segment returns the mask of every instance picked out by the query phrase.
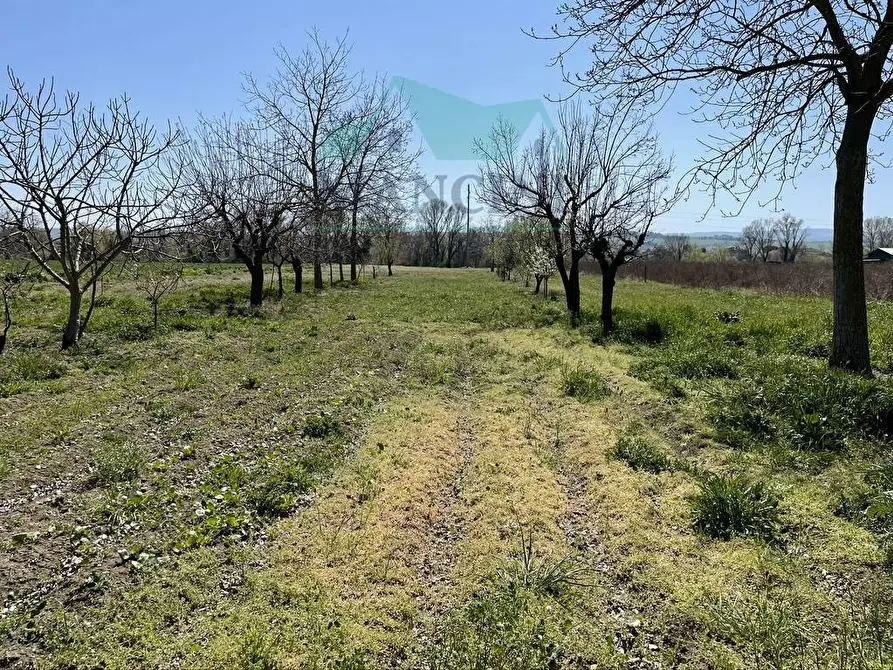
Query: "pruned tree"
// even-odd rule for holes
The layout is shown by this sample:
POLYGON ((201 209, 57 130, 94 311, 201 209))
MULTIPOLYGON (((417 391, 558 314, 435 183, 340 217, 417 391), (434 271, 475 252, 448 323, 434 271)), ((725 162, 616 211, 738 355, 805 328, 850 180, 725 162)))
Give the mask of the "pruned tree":
POLYGON ((687 259, 690 255, 692 251, 692 247, 689 236, 682 234, 669 234, 664 236, 660 248, 662 254, 671 260, 677 262, 681 262, 687 259))
POLYGON ((563 104, 559 109, 557 128, 553 131, 543 130, 530 145, 519 151, 520 131, 502 118, 496 123, 487 141, 478 140, 476 144, 481 159, 482 197, 492 208, 506 215, 522 215, 542 221, 551 229, 556 266, 564 288, 567 308, 574 323, 579 319, 581 306, 579 265, 582 258, 596 248, 611 248, 600 243, 593 247, 596 239, 609 237, 607 229, 600 229, 600 224, 611 219, 612 212, 631 206, 655 182, 665 178, 670 164, 659 155, 653 134, 635 105, 623 102, 588 111, 579 102, 563 104), (648 167, 649 158, 657 161, 648 167))
POLYGON ((771 252, 776 249, 775 242, 775 227, 773 221, 769 219, 757 219, 745 226, 742 232, 742 240, 749 253, 752 260, 758 259, 764 263, 768 262, 771 252))
POLYGON ((893 247, 893 217, 870 217, 865 220, 863 230, 863 243, 864 251, 867 253, 877 248, 888 248, 893 247))
POLYGON ((862 254, 864 190, 868 173, 869 145, 876 122, 889 122, 893 86, 891 52, 893 45, 893 2, 840 2, 835 0, 787 1, 684 0, 676 3, 653 0, 571 0, 558 8, 564 22, 554 28, 554 36, 589 45, 592 65, 584 75, 567 78, 603 99, 625 97, 659 104, 681 84, 692 87, 701 100, 702 118, 728 132, 724 141, 711 132, 707 151, 691 174, 693 180, 711 189, 731 191, 743 204, 758 186, 772 178, 782 187, 817 159, 834 153, 837 175, 834 199, 834 323, 831 366, 871 374, 862 254))
POLYGON ((669 195, 668 184, 673 162, 662 154, 657 137, 637 106, 623 103, 611 105, 605 113, 598 112, 597 121, 599 130, 596 147, 598 189, 595 196, 588 201, 581 218, 581 239, 587 252, 598 262, 602 277, 601 322, 605 335, 614 331, 613 304, 617 273, 621 267, 639 257, 645 247, 654 219, 672 209, 677 194, 669 195))
POLYGON ((357 76, 348 71, 347 62, 351 49, 345 38, 330 45, 314 30, 309 35, 309 45, 297 56, 292 56, 281 46, 276 52, 280 67, 266 85, 249 76, 246 82, 246 89, 263 124, 276 137, 275 146, 268 154, 268 172, 288 189, 297 189, 301 196, 300 207, 301 215, 308 223, 308 256, 313 264, 315 291, 323 290, 322 265, 332 243, 326 227, 334 212, 343 208, 343 198, 349 166, 338 140, 350 127, 353 120, 349 110, 361 88, 357 76))
POLYGON ((24 246, 43 271, 66 289, 69 303, 68 316, 62 336, 62 348, 74 346, 87 328, 101 277, 124 252, 135 250, 145 240, 166 234, 178 216, 173 206, 181 180, 170 158, 180 142, 179 133, 169 127, 160 133, 132 108, 128 97, 112 99, 103 111, 84 102, 73 91, 57 97, 53 81, 44 81, 32 92, 9 70, 10 91, 0 103, 0 211, 0 217, 14 225, 24 246), (87 310, 83 313, 84 296, 89 293, 91 297, 87 310))
POLYGON ((807 230, 802 219, 797 218, 788 213, 786 213, 774 222, 774 234, 780 250, 782 262, 789 263, 794 263, 796 259, 803 247, 805 242, 807 230))
POLYGON ((250 304, 256 307, 262 305, 265 281, 264 262, 277 248, 278 241, 293 221, 291 213, 298 203, 299 191, 293 180, 282 179, 281 175, 290 174, 283 165, 273 175, 268 168, 270 157, 275 151, 274 140, 262 129, 245 122, 237 122, 225 117, 218 120, 201 119, 182 155, 182 170, 188 177, 184 199, 193 219, 205 234, 221 241, 246 267, 251 277, 250 304))

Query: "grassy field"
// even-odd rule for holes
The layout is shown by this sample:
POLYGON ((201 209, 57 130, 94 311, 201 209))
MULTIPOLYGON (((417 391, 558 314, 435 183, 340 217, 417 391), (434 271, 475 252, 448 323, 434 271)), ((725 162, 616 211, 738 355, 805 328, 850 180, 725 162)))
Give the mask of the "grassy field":
MULTIPOLYGON (((271 300, 258 312, 247 309, 247 276, 238 267, 190 268, 179 291, 164 302, 160 330, 152 330, 150 309, 126 280, 108 280, 89 332, 77 350, 60 354, 57 342, 65 307, 62 294, 46 283, 15 308, 18 321, 0 365, 0 580, 3 591, 1 668, 415 669, 654 668, 893 668, 893 466, 889 442, 893 418, 893 304, 873 304, 870 312, 877 379, 866 380, 827 371, 831 302, 632 283, 617 286, 618 332, 605 340, 593 320, 571 330, 559 301, 544 301, 486 271, 397 269, 395 276, 271 300)), ((585 279, 584 307, 594 315, 600 302, 596 278, 585 279)))

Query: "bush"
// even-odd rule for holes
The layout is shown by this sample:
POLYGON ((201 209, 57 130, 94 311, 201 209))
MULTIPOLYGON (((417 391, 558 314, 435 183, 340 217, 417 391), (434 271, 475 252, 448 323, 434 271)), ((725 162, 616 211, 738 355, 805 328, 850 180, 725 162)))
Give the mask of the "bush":
POLYGON ((600 400, 610 395, 611 391, 604 376, 596 370, 580 365, 573 367, 565 365, 561 371, 562 380, 561 381, 563 393, 580 401, 586 403, 600 400))
POLYGON ((630 437, 624 436, 619 439, 614 449, 607 453, 609 457, 626 462, 632 470, 643 471, 656 474, 673 469, 673 462, 660 449, 642 437, 630 437))
POLYGON ((725 540, 738 536, 772 540, 778 535, 780 514, 779 509, 780 498, 760 482, 753 482, 739 476, 711 475, 702 480, 699 491, 690 501, 693 525, 696 530, 713 538, 725 540))

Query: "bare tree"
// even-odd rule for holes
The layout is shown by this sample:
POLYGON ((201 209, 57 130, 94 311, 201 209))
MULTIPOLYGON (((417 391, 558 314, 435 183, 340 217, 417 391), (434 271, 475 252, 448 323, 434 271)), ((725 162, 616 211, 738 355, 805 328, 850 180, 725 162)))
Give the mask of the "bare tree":
POLYGON ((752 260, 760 259, 763 263, 767 262, 772 251, 776 248, 775 243, 775 226, 773 221, 769 219, 758 219, 753 221, 744 228, 742 232, 742 238, 752 260))
POLYGON ((676 262, 682 262, 691 255, 692 248, 689 236, 682 234, 670 234, 664 236, 660 246, 660 250, 664 256, 676 262))
POLYGON ((3 217, 14 225, 29 252, 42 270, 65 288, 69 296, 69 312, 62 338, 63 349, 76 344, 88 325, 100 279, 117 257, 149 238, 165 234, 175 217, 172 204, 180 182, 168 158, 179 143, 179 134, 169 127, 161 134, 134 110, 126 97, 111 100, 104 111, 82 102, 74 92, 57 98, 53 82, 43 81, 33 93, 9 70, 10 92, 0 103, 0 210, 7 210, 3 217), (82 314, 83 298, 89 291, 91 298, 86 314, 82 314))
POLYGON ((360 250, 358 238, 358 223, 364 208, 369 211, 384 200, 394 199, 403 186, 413 181, 417 174, 416 164, 421 151, 410 147, 413 128, 407 102, 401 93, 391 91, 383 78, 377 78, 368 84, 363 85, 356 104, 349 112, 347 121, 335 139, 342 153, 342 159, 347 167, 345 175, 345 205, 350 217, 349 249, 351 281, 356 281, 360 250))
POLYGON ((403 243, 405 234, 407 211, 398 200, 376 209, 371 216, 371 226, 379 261, 388 267, 388 276, 393 276, 392 266, 396 261, 403 243))
POLYGON ((804 246, 807 231, 803 220, 795 217, 788 213, 784 213, 779 219, 774 222, 774 233, 781 253, 782 261, 786 263, 793 263, 804 246))
POLYGON ((290 213, 296 205, 299 192, 293 181, 281 179, 281 174, 288 174, 283 166, 273 175, 268 168, 269 157, 275 151, 274 142, 265 131, 245 123, 224 118, 219 120, 201 119, 183 154, 183 170, 188 176, 186 199, 193 216, 208 236, 223 241, 246 267, 251 275, 250 303, 259 307, 263 301, 265 277, 264 261, 277 247, 278 240, 292 221, 290 213))
POLYGON ((135 275, 135 281, 137 289, 144 294, 152 307, 153 317, 153 328, 157 331, 159 323, 159 306, 162 299, 176 290, 182 280, 183 272, 183 265, 153 261, 137 264, 135 275))
POLYGON ((739 247, 746 253, 748 261, 755 261, 759 256, 760 243, 759 240, 759 231, 754 222, 743 227, 739 243, 739 247))
POLYGON ((893 218, 889 217, 870 217, 865 220, 863 230, 863 239, 864 251, 867 253, 877 248, 886 248, 893 247, 893 218))
POLYGON ((742 203, 767 179, 774 179, 782 187, 818 158, 834 152, 837 172, 834 201, 834 326, 830 365, 867 374, 871 373, 862 248, 864 189, 868 171, 869 145, 876 122, 890 120, 889 100, 893 94, 890 51, 893 46, 893 1, 856 3, 827 0, 766 2, 725 0, 688 0, 670 3, 653 0, 572 0, 559 9, 565 21, 555 35, 591 45, 592 67, 580 82, 587 90, 608 97, 622 96, 658 102, 682 83, 693 86, 702 103, 703 118, 728 131, 726 142, 711 136, 712 145, 692 174, 695 181, 734 193, 742 203))
POLYGON ((447 218, 445 224, 445 267, 453 267, 453 263, 455 259, 461 257, 466 244, 465 236, 466 220, 466 208, 461 205, 454 204, 449 207, 447 211, 447 218))
POLYGON ((419 217, 424 240, 424 247, 422 261, 423 265, 436 266, 442 265, 445 254, 445 240, 449 226, 453 219, 450 206, 445 201, 438 198, 434 198, 423 205, 419 211, 419 217))
POLYGON ((587 114, 580 103, 566 103, 558 109, 558 128, 554 131, 542 131, 532 144, 519 152, 516 148, 520 139, 520 132, 503 119, 497 122, 487 141, 477 141, 481 162, 483 200, 502 214, 529 216, 544 222, 551 229, 558 273, 562 280, 568 310, 574 323, 579 319, 581 304, 579 268, 580 259, 592 251, 592 241, 599 237, 598 223, 608 220, 612 212, 632 205, 667 166, 666 160, 659 159, 650 170, 645 161, 657 157, 655 139, 634 105, 624 103, 598 108, 587 114), (588 240, 583 227, 584 221, 590 226, 588 240))
POLYGON ((349 166, 339 146, 339 138, 351 125, 350 107, 360 89, 360 81, 346 69, 351 47, 342 39, 333 44, 326 43, 316 31, 309 34, 309 44, 298 57, 292 57, 282 46, 276 51, 280 66, 268 85, 262 85, 252 77, 247 78, 246 88, 260 117, 266 126, 277 138, 275 149, 270 155, 269 171, 286 185, 301 190, 301 212, 310 225, 309 256, 313 263, 315 291, 323 290, 322 264, 330 241, 327 237, 327 218, 341 206, 349 166))
POLYGON ((0 356, 4 353, 9 332, 13 325, 12 308, 13 302, 26 296, 30 291, 33 285, 31 269, 29 263, 19 267, 10 267, 0 272, 0 297, 3 307, 3 326, 0 332, 0 356))

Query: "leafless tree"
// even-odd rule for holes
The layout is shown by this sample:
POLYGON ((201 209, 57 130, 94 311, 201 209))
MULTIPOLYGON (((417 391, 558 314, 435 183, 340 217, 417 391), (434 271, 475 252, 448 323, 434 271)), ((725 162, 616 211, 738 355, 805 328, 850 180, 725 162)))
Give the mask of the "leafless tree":
POLYGON ((26 296, 33 286, 31 266, 27 262, 24 266, 8 267, 0 271, 0 297, 3 307, 3 326, 0 332, 0 356, 4 353, 7 344, 9 332, 13 325, 12 308, 13 302, 26 296))
POLYGON ((610 220, 612 212, 631 206, 656 183, 662 180, 670 164, 659 155, 654 136, 634 105, 625 103, 592 109, 588 114, 580 102, 563 104, 559 109, 557 130, 543 130, 531 145, 518 152, 520 131, 503 119, 497 122, 487 141, 477 141, 477 148, 481 158, 482 196, 486 203, 503 214, 534 217, 551 228, 558 272, 564 287, 567 307, 573 321, 578 321, 581 306, 579 268, 580 260, 595 248, 609 248, 595 241, 610 236, 602 224, 610 220), (648 159, 656 161, 649 167, 648 159))
POLYGON ((419 211, 419 217, 425 242, 425 247, 423 251, 423 264, 433 266, 439 266, 443 264, 447 251, 446 239, 449 230, 454 227, 456 217, 454 213, 454 206, 448 205, 445 201, 438 198, 434 198, 423 205, 419 211))
POLYGON ((744 251, 749 261, 754 261, 758 258, 760 246, 759 239, 759 229, 752 223, 743 227, 739 243, 740 249, 744 251))
POLYGON ((135 281, 137 289, 144 294, 152 307, 153 317, 153 329, 158 330, 159 318, 158 312, 160 303, 163 298, 176 290, 182 280, 183 272, 183 266, 177 263, 167 263, 154 261, 137 264, 135 272, 135 281))
POLYGON ((449 207, 447 213, 447 219, 445 223, 445 239, 444 252, 445 256, 444 263, 445 267, 453 267, 454 262, 457 258, 461 258, 466 244, 465 236, 466 224, 466 209, 463 205, 454 204, 449 207))
POLYGON ((376 78, 367 84, 362 85, 357 102, 349 112, 347 121, 335 138, 347 167, 345 175, 345 205, 350 217, 349 248, 351 281, 356 281, 360 247, 358 239, 359 221, 364 210, 371 211, 383 201, 394 199, 403 186, 415 180, 420 149, 413 149, 410 145, 413 129, 407 101, 399 92, 391 91, 383 78, 376 78))
POLYGON ((272 175, 268 163, 275 150, 275 141, 267 132, 248 123, 224 118, 217 120, 201 119, 183 154, 183 172, 188 175, 186 198, 192 216, 208 236, 223 241, 246 267, 251 275, 250 303, 259 307, 263 301, 265 276, 264 261, 277 247, 278 240, 292 221, 291 212, 296 206, 299 193, 293 182, 279 178, 288 171, 283 165, 272 175))
POLYGON ((788 213, 784 213, 779 219, 774 222, 774 232, 781 254, 782 261, 786 263, 794 263, 804 245, 807 231, 803 220, 795 217, 788 213))
MULTIPOLYGON (((729 131, 725 142, 711 134, 708 149, 692 174, 694 181, 715 189, 730 190, 743 203, 767 179, 775 180, 782 187, 816 159, 834 154, 837 172, 834 202, 834 321, 831 366, 871 374, 862 249, 864 189, 868 172, 869 145, 876 122, 890 122, 891 50, 893 46, 893 2, 784 1, 688 0, 667 3, 656 0, 571 0, 558 9, 564 21, 555 28, 553 36, 589 46, 593 65, 585 75, 567 77, 592 93, 608 98, 620 96, 659 103, 680 84, 693 88, 701 100, 702 118, 729 131)), ((888 125, 875 133, 885 136, 888 125)))
POLYGON ((360 90, 360 81, 346 67, 351 48, 344 38, 330 45, 315 31, 310 33, 308 46, 295 58, 282 47, 276 51, 280 66, 268 84, 263 85, 251 76, 247 79, 246 88, 263 123, 277 138, 275 149, 270 155, 269 171, 286 185, 301 190, 301 213, 310 225, 309 256, 313 263, 315 291, 323 290, 322 264, 328 245, 326 226, 327 217, 342 206, 349 165, 339 147, 339 139, 351 126, 350 108, 360 90))
POLYGON ((775 227, 773 221, 769 219, 758 219, 745 226, 742 232, 742 240, 749 253, 752 260, 760 259, 763 263, 767 262, 772 251, 776 248, 775 243, 775 227))
POLYGON ((376 209, 370 216, 372 232, 379 261, 388 267, 388 276, 393 276, 392 267, 397 258, 404 240, 408 212, 400 201, 394 201, 376 209))
POLYGON ((661 249, 662 255, 676 262, 682 262, 691 254, 692 248, 689 236, 682 234, 670 234, 664 236, 661 245, 661 249))
POLYGON ((867 253, 877 248, 888 248, 893 247, 893 218, 889 217, 870 217, 865 220, 863 229, 864 247, 864 251, 867 253))
POLYGON ((88 325, 100 279, 117 257, 146 240, 166 233, 176 215, 172 205, 180 182, 169 158, 179 143, 179 134, 169 127, 161 134, 134 110, 126 97, 111 100, 103 111, 81 101, 75 92, 57 96, 53 82, 43 81, 33 93, 9 70, 10 93, 0 102, 0 211, 0 217, 12 222, 29 252, 44 272, 68 290, 69 312, 62 338, 63 349, 75 345, 88 325), (83 297, 89 292, 91 299, 86 313, 82 315, 83 297))

